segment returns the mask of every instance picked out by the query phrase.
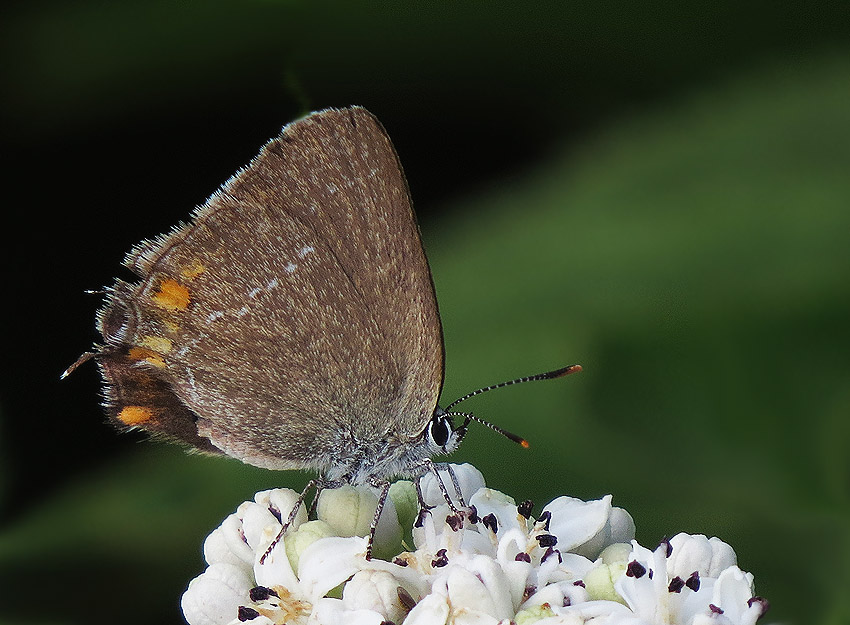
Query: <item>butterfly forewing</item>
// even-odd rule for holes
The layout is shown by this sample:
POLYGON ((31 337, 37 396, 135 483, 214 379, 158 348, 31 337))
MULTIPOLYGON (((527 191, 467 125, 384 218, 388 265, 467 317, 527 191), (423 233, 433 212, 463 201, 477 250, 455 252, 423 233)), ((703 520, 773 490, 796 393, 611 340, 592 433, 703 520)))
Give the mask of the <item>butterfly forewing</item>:
POLYGON ((107 382, 110 410, 122 424, 163 432, 197 446, 195 430, 225 452, 250 463, 273 468, 324 467, 328 454, 358 439, 405 441, 423 431, 436 405, 443 376, 442 335, 434 292, 404 176, 393 147, 380 123, 363 108, 321 111, 286 127, 247 167, 236 174, 194 214, 192 222, 157 240, 141 243, 124 261, 142 277, 140 285, 119 284, 99 317, 107 346, 99 358, 107 382), (130 372, 150 383, 137 392, 123 389, 130 372))

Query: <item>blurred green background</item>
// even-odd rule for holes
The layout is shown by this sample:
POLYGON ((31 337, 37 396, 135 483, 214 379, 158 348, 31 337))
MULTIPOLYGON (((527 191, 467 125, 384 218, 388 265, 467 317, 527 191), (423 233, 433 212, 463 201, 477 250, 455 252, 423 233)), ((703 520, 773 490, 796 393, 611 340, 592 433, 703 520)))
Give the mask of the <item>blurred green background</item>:
POLYGON ((477 398, 464 407, 531 440, 528 452, 478 427, 452 459, 476 463, 492 486, 541 505, 563 493, 591 499, 609 493, 635 517, 639 539, 648 546, 679 531, 717 535, 731 544, 773 607, 765 622, 850 624, 846 598, 850 552, 850 427, 850 42, 847 3, 512 3, 381 4, 285 2, 32 2, 6 7, 0 34, 6 222, 3 232, 7 334, 0 407, 0 623, 181 623, 178 600, 189 579, 202 571, 201 542, 225 515, 260 488, 304 485, 306 474, 267 472, 116 434, 102 421, 95 368, 88 365, 60 385, 58 374, 96 339, 92 318, 101 298, 82 293, 111 283, 123 254, 140 239, 161 233, 186 216, 285 123, 311 109, 362 103, 384 121, 405 165, 433 270, 445 329, 448 368, 442 403, 489 383, 580 361, 585 372, 561 381, 526 385, 477 398))

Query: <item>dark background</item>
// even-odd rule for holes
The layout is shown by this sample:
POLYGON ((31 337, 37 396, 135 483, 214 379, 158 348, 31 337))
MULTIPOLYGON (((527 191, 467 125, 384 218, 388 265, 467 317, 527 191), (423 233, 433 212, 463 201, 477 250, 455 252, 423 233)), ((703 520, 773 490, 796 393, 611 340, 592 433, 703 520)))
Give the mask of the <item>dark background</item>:
POLYGON ((844 592, 848 585, 850 346, 850 44, 847 3, 716 3, 496 2, 374 7, 362 3, 250 2, 33 2, 4 8, 0 35, 4 156, 5 353, 0 408, 0 623, 179 623, 178 596, 202 567, 201 541, 235 506, 261 488, 304 485, 305 474, 263 472, 232 461, 203 458, 116 432, 103 423, 96 370, 90 363, 60 384, 59 373, 96 339, 93 316, 101 297, 83 292, 112 283, 123 255, 137 241, 166 231, 251 157, 283 124, 311 109, 362 103, 386 125, 405 165, 434 273, 446 335, 447 371, 443 404, 476 387, 577 361, 586 367, 580 376, 501 391, 469 402, 476 413, 531 440, 528 452, 478 427, 453 459, 481 467, 490 486, 541 505, 562 493, 591 499, 609 493, 634 516, 643 545, 680 531, 720 536, 736 549, 741 567, 755 574, 757 592, 773 600, 767 623, 850 623, 844 592))

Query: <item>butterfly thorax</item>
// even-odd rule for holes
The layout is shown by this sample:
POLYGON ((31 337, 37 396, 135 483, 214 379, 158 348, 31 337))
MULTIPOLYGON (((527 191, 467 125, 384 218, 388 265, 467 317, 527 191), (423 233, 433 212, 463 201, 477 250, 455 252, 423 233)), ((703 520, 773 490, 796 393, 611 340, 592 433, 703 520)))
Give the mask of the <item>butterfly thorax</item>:
POLYGON ((385 437, 365 436, 340 436, 335 443, 324 448, 317 458, 317 466, 325 478, 334 481, 343 481, 354 485, 381 482, 394 477, 415 478, 427 471, 428 461, 435 456, 449 454, 458 446, 466 432, 465 425, 455 429, 450 417, 444 417, 442 411, 438 408, 425 430, 417 436, 400 441, 389 434, 385 437))

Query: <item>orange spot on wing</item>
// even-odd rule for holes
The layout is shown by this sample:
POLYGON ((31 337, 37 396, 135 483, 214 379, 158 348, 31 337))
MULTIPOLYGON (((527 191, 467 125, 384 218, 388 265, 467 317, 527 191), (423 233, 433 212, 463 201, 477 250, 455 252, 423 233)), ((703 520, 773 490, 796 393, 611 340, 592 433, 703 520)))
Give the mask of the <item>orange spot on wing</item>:
POLYGON ((140 406, 126 406, 117 414, 117 419, 128 426, 140 425, 141 424, 151 420, 153 417, 153 413, 151 409, 140 406))
POLYGON ((154 294, 152 298, 155 304, 167 310, 185 310, 190 302, 189 291, 186 287, 171 279, 168 279, 163 281, 158 292, 154 294))
POLYGON ((185 279, 190 281, 205 271, 205 267, 200 261, 196 259, 188 266, 181 270, 181 276, 185 279))
POLYGON ((145 335, 140 342, 140 345, 160 354, 167 354, 172 348, 173 343, 169 338, 153 335, 145 335))
POLYGON ((164 368, 166 364, 162 356, 159 354, 149 349, 141 347, 134 347, 129 350, 128 356, 131 360, 143 360, 159 368, 164 368))

